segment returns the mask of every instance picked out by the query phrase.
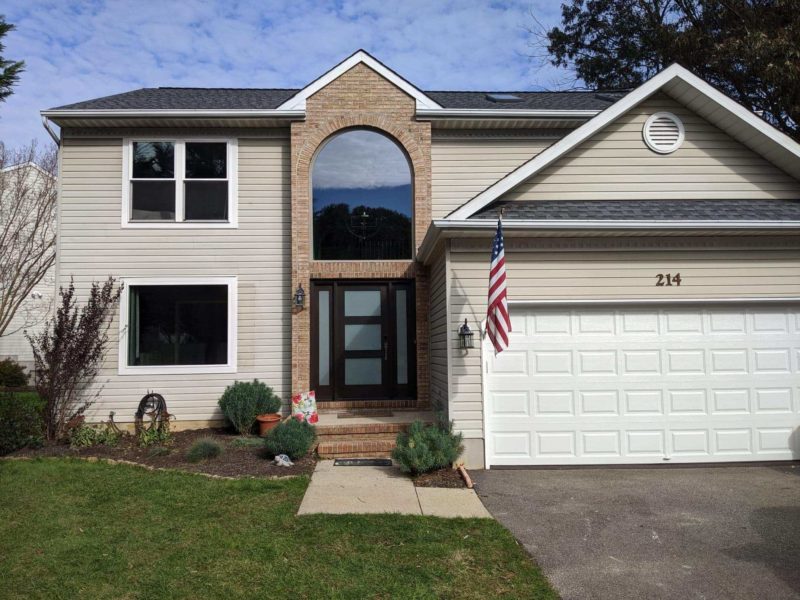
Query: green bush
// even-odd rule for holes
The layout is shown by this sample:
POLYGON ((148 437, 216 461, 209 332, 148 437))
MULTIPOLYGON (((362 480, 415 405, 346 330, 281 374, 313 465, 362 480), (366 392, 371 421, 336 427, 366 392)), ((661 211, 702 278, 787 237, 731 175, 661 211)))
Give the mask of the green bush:
POLYGON ((170 428, 169 421, 164 421, 152 428, 142 428, 137 435, 140 447, 159 446, 169 446, 172 442, 172 435, 170 428))
POLYGON ((281 454, 286 454, 293 460, 307 455, 316 438, 315 426, 293 419, 286 421, 282 422, 268 432, 264 439, 264 445, 267 452, 271 457, 281 454))
POLYGON ((263 438, 257 437, 248 437, 243 436, 234 438, 230 443, 230 446, 234 448, 249 448, 262 447, 264 442, 263 438))
POLYGON ((280 398, 274 394, 273 389, 255 379, 251 382, 243 382, 237 381, 227 387, 219 401, 219 405, 228 422, 232 425, 237 432, 243 435, 251 432, 256 421, 256 416, 260 414, 279 412, 281 407, 280 398))
POLYGON ((223 450, 222 445, 212 438, 202 438, 193 443, 187 454, 187 458, 190 462, 194 463, 215 458, 222 454, 223 450))
POLYGON ((0 455, 7 454, 24 447, 36 447, 41 445, 43 441, 43 422, 41 416, 41 403, 37 395, 33 394, 0 393, 0 455))
POLYGON ((74 448, 91 447, 99 445, 116 446, 121 438, 121 434, 115 431, 108 426, 94 426, 83 424, 78 427, 73 428, 69 434, 69 440, 70 446, 74 448))
POLYGON ((28 377, 25 372, 25 368, 15 361, 9 358, 0 361, 0 388, 14 388, 26 386, 28 383, 28 377))
POLYGON ((396 447, 392 454, 393 459, 399 464, 400 469, 404 472, 415 475, 443 468, 450 468, 463 451, 463 434, 453 434, 451 422, 443 425, 426 424, 421 421, 415 421, 409 428, 407 432, 400 432, 397 437, 396 447))

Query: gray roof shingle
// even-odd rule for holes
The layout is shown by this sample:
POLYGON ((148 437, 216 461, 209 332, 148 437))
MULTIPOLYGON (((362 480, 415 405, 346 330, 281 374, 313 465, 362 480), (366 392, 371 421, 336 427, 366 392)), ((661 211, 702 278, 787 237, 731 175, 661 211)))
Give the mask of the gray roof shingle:
POLYGON ((247 89, 225 88, 184 88, 164 87, 162 88, 142 88, 137 90, 56 107, 54 110, 101 109, 116 110, 125 109, 134 110, 195 109, 274 109, 299 91, 292 89, 247 89))
POLYGON ((642 220, 680 221, 684 220, 719 221, 744 220, 759 221, 800 221, 800 200, 763 200, 743 199, 736 200, 548 200, 496 202, 479 211, 470 219, 497 219, 499 208, 504 208, 504 219, 515 220, 642 220))
MULTIPOLYGON (((192 88, 160 87, 156 88, 145 88, 56 107, 50 110, 74 110, 97 109, 113 110, 216 109, 252 109, 256 110, 275 109, 299 91, 294 89, 218 88, 192 88)), ((487 99, 488 92, 464 91, 433 91, 425 93, 445 108, 460 109, 498 109, 513 110, 530 109, 553 110, 603 110, 625 94, 621 92, 603 93, 581 91, 559 92, 493 92, 498 93, 512 93, 521 98, 521 102, 495 102, 487 99)))

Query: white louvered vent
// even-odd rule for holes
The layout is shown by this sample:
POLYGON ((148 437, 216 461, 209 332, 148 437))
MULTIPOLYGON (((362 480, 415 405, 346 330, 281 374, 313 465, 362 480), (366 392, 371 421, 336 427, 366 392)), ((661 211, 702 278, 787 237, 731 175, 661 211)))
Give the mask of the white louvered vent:
POLYGON ((673 152, 678 149, 684 140, 685 134, 683 124, 679 118, 673 114, 668 112, 659 112, 650 116, 645 123, 643 129, 643 134, 644 140, 648 147, 654 151, 663 154, 667 154, 673 152))

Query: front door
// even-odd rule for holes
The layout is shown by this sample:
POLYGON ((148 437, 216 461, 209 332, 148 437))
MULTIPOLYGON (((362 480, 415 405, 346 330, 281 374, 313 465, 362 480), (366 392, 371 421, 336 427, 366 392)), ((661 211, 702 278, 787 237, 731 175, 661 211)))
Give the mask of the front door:
POLYGON ((312 387, 320 400, 367 400, 412 399, 415 391, 414 312, 413 283, 408 281, 341 281, 327 282, 319 281, 312 284, 312 337, 312 387))

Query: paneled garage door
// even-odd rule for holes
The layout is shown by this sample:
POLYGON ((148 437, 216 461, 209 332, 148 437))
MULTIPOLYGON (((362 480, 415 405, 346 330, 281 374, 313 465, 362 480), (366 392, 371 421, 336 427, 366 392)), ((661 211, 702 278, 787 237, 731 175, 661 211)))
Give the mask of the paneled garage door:
POLYGON ((485 380, 487 463, 493 465, 612 464, 800 459, 800 306, 741 305, 641 306, 552 310, 512 307, 513 334, 510 348, 496 357, 486 350, 485 380))

